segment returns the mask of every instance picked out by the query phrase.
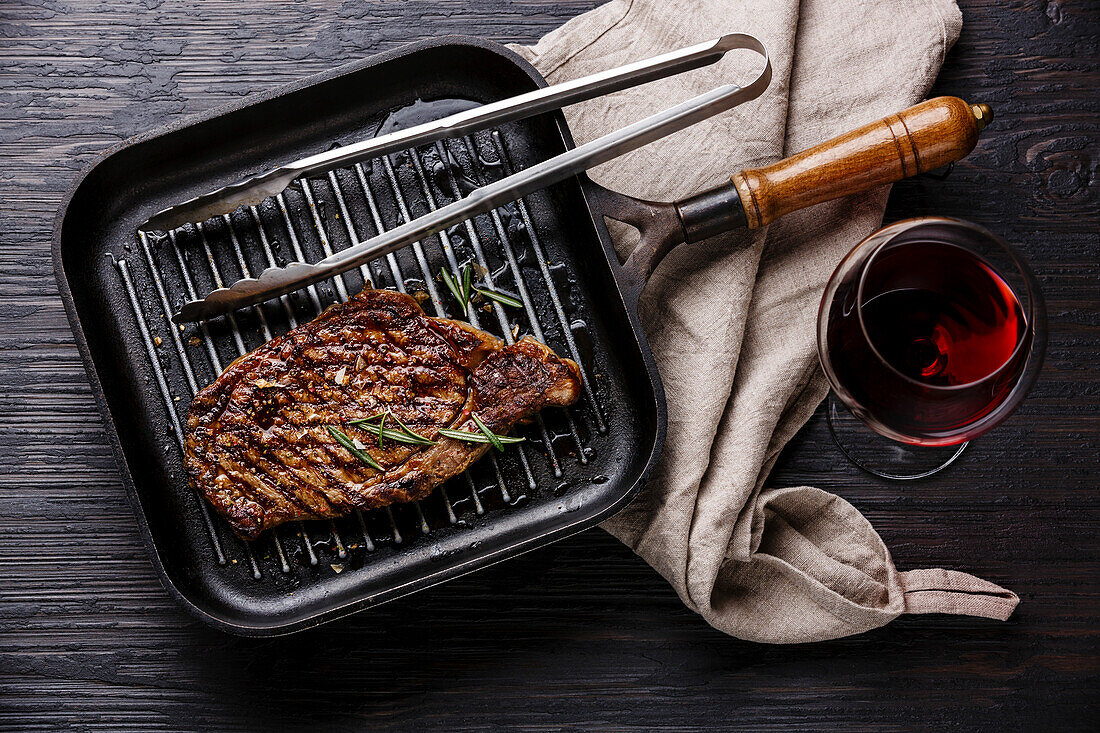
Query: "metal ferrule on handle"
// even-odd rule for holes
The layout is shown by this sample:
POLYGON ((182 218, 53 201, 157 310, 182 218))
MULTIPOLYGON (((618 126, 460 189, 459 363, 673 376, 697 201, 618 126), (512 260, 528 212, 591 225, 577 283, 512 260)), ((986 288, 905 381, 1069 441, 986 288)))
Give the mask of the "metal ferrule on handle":
POLYGON ((748 48, 764 53, 757 39, 741 34, 729 34, 719 38, 605 71, 546 87, 409 128, 323 152, 285 165, 254 177, 197 197, 157 213, 142 226, 144 231, 167 230, 230 212, 243 205, 257 205, 266 198, 282 191, 296 178, 317 175, 365 160, 444 139, 466 135, 485 128, 524 118, 715 63, 729 50, 748 48))
POLYGON ((570 177, 759 96, 770 83, 771 69, 766 48, 753 36, 734 34, 723 38, 733 47, 758 52, 764 58, 764 68, 748 86, 724 85, 562 154, 471 192, 467 197, 313 264, 291 263, 285 267, 267 269, 257 278, 245 278, 226 288, 215 290, 204 299, 186 303, 173 320, 183 322, 206 319, 285 294, 336 275, 432 235, 458 223, 570 177))

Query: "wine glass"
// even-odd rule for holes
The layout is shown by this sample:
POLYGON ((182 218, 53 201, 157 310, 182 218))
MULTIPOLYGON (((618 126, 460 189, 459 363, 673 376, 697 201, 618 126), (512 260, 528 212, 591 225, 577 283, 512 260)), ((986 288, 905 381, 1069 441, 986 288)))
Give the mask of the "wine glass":
POLYGON ((922 478, 945 468, 961 454, 968 441, 1001 423, 1027 395, 1040 370, 1046 343, 1046 312, 1037 281, 1023 259, 999 237, 970 222, 937 216, 899 221, 867 237, 844 258, 825 287, 818 318, 818 351, 823 370, 833 388, 826 414, 835 441, 853 463, 880 477, 900 480, 922 478))

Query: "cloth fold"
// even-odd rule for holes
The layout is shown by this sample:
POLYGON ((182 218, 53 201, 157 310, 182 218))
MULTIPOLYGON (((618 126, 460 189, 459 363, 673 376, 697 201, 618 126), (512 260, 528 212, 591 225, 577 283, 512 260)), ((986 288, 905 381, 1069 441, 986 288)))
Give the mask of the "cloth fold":
MULTIPOLYGON (((898 573, 884 544, 864 517, 845 500, 814 488, 761 489, 782 447, 808 419, 827 392, 814 346, 816 311, 825 283, 844 253, 881 224, 888 187, 792 213, 763 231, 732 232, 676 248, 655 271, 642 297, 641 314, 667 392, 668 438, 659 466, 637 500, 602 526, 637 552, 670 582, 684 602, 718 629, 745 639, 785 643, 835 638, 881 626, 903 613, 956 613, 1006 619, 1019 599, 1008 591, 966 574, 938 569, 898 573)), ((594 169, 590 176, 603 186, 642 198, 672 201, 718 184, 737 168, 764 165, 924 99, 961 27, 961 14, 953 0, 614 0, 553 30, 534 47, 512 47, 555 83, 733 32, 750 32, 765 41, 773 60, 773 82, 763 97, 594 169)), ((578 145, 726 82, 752 78, 754 58, 734 52, 713 66, 566 108, 565 114, 578 145)), ((612 231, 619 253, 628 253, 637 238, 624 227, 612 231)))

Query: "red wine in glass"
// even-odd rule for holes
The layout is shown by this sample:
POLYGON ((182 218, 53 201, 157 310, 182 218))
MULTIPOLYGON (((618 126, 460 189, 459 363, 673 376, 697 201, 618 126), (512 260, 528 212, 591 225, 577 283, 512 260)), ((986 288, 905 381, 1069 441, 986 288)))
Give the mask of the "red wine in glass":
POLYGON ((838 267, 826 289, 819 316, 819 351, 823 367, 839 399, 864 423, 889 439, 916 446, 944 446, 962 443, 986 431, 1005 418, 1024 397, 1038 373, 1045 341, 1045 313, 1035 278, 1016 253, 996 236, 970 223, 950 219, 930 218, 899 222, 872 235, 853 250, 838 267))

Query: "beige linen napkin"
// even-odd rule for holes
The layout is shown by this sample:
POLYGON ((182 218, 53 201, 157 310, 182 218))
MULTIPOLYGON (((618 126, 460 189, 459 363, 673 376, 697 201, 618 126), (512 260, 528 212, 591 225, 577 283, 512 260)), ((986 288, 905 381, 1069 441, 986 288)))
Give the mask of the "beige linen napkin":
MULTIPOLYGON (((835 638, 881 626, 903 613, 955 613, 1007 619, 1019 600, 1013 593, 967 574, 938 569, 898 572, 879 536, 853 506, 838 497, 810 487, 762 490, 762 484, 782 447, 809 417, 827 392, 815 351, 815 313, 825 282, 845 252, 880 225, 888 191, 884 188, 790 215, 764 232, 735 232, 675 249, 654 273, 642 299, 642 317, 667 391, 669 435, 659 467, 637 500, 603 526, 642 556, 670 582, 684 602, 720 630, 745 639, 784 643, 835 638)), ((714 186, 739 168, 766 164, 924 99, 961 28, 961 15, 953 0, 614 0, 554 30, 533 47, 515 47, 554 83, 732 32, 750 32, 767 43, 775 65, 772 85, 762 98, 597 168, 591 177, 609 188, 648 199, 671 200, 714 186)), ((725 82, 752 79, 755 59, 739 51, 708 68, 565 109, 576 142, 584 142, 725 82)), ((630 232, 615 230, 616 247, 625 252, 632 247, 630 232)))

